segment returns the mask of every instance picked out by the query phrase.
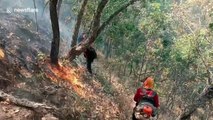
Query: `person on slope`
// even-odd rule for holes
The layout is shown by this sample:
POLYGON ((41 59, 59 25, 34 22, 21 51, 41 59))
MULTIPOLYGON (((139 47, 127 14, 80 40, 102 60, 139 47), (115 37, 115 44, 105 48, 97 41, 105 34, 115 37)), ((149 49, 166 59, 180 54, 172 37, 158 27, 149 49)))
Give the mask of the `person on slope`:
MULTIPOLYGON (((136 103, 136 107, 135 105, 134 111, 140 104, 140 106, 147 105, 151 107, 152 108, 152 112, 151 116, 154 117, 157 113, 157 109, 159 106, 159 99, 158 95, 153 89, 154 85, 154 81, 152 77, 148 77, 146 78, 141 82, 143 82, 142 87, 138 88, 134 96, 134 100, 136 103)), ((137 120, 134 113, 133 114, 132 119, 135 120, 137 120)))
MULTIPOLYGON (((95 58, 96 59, 97 58, 97 54, 94 48, 95 47, 91 47, 94 45, 90 45, 90 46, 86 48, 84 52, 84 56, 86 59, 87 69, 90 74, 92 74, 92 64, 95 58)), ((78 45, 79 45, 87 40, 87 33, 83 32, 79 37, 77 41, 78 41, 78 45)))
POLYGON ((95 50, 92 46, 90 46, 87 48, 86 49, 84 52, 84 57, 86 58, 87 68, 88 72, 91 74, 92 74, 92 70, 91 65, 95 58, 96 59, 97 58, 97 54, 95 50))

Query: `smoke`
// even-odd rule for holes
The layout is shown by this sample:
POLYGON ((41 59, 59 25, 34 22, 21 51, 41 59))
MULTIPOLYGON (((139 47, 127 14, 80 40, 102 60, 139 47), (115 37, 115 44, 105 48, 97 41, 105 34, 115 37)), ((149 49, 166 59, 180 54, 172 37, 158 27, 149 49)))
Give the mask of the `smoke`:
MULTIPOLYGON (((35 7, 34 4, 34 0, 0 0, 0 13, 16 14, 28 17, 29 19, 38 24, 38 32, 41 34, 47 34, 48 37, 49 35, 50 40, 47 41, 50 41, 52 40, 52 29, 49 12, 49 5, 45 6, 48 1, 49 0, 35 0, 35 7), (37 16, 37 21, 36 19, 35 12, 37 16)), ((70 48, 70 46, 72 38, 72 32, 74 28, 75 21, 75 17, 71 11, 71 4, 62 4, 61 6, 59 24, 61 37, 60 48, 60 56, 62 56, 66 55, 70 48)))

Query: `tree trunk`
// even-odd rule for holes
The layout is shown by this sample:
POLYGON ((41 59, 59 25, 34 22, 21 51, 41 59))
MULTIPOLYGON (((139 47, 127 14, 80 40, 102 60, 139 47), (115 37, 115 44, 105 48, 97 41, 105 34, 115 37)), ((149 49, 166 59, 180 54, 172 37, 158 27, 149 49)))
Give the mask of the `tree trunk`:
POLYGON ((100 25, 100 18, 104 8, 108 2, 108 0, 102 0, 99 4, 97 8, 96 13, 94 15, 93 21, 92 32, 91 36, 87 39, 85 43, 83 43, 78 47, 75 46, 71 48, 70 52, 69 52, 68 56, 71 62, 76 56, 76 55, 80 55, 89 45, 93 43, 97 36, 97 32, 100 25))
MULTIPOLYGON (((38 31, 38 25, 37 12, 36 11, 34 12, 35 16, 36 28, 37 33, 38 31)), ((36 5, 35 0, 33 0, 34 8, 35 9, 37 9, 36 5)))
POLYGON ((57 1, 59 0, 50 0, 49 4, 50 6, 50 15, 52 26, 53 34, 53 38, 51 48, 50 59, 51 57, 51 63, 56 64, 57 66, 58 62, 59 46, 60 42, 60 38, 59 25, 57 11, 57 1))
POLYGON ((97 10, 94 16, 92 29, 92 33, 89 39, 88 43, 91 44, 94 42, 98 35, 98 30, 100 26, 100 21, 101 15, 103 11, 104 8, 108 2, 108 0, 102 0, 98 6, 97 10))
POLYGON ((80 27, 83 15, 83 14, 85 10, 85 8, 87 4, 88 0, 84 0, 81 6, 81 8, 78 14, 77 19, 77 23, 76 21, 74 32, 72 38, 71 47, 74 47, 76 45, 77 41, 77 39, 80 27))
POLYGON ((129 71, 129 75, 130 77, 133 71, 133 62, 131 60, 130 65, 129 71))
POLYGON ((110 38, 106 38, 106 40, 104 42, 104 51, 105 59, 108 59, 110 57, 111 49, 111 39, 110 38))
POLYGON ((47 6, 50 2, 51 1, 47 1, 46 4, 44 1, 45 6, 44 4, 42 12, 42 17, 43 17, 45 10, 47 6))
POLYGON ((58 0, 57 8, 58 18, 59 18, 61 6, 62 4, 62 0, 58 0))
POLYGON ((72 47, 72 48, 69 53, 68 56, 71 62, 77 55, 80 55, 86 48, 87 47, 95 41, 98 36, 105 28, 111 21, 111 20, 121 12, 138 0, 131 0, 126 4, 124 5, 119 9, 112 14, 100 27, 100 19, 102 12, 108 1, 109 0, 102 0, 98 6, 97 11, 96 9, 96 14, 94 16, 92 29, 92 33, 88 40, 84 43, 77 47, 77 46, 72 47))
POLYGON ((192 104, 185 108, 185 109, 181 115, 180 114, 179 120, 186 120, 190 119, 190 118, 193 113, 194 112, 195 112, 197 108, 204 106, 206 103, 206 102, 210 101, 213 97, 213 86, 209 86, 211 87, 207 87, 198 99, 193 102, 192 104))

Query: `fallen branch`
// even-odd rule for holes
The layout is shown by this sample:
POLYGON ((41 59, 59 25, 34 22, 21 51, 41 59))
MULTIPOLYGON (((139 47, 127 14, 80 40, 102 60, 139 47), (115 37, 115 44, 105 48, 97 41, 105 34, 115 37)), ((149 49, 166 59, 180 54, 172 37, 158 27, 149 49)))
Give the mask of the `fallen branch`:
POLYGON ((20 99, 6 93, 0 90, 0 100, 3 101, 7 101, 14 104, 18 106, 24 107, 31 110, 35 111, 36 113, 45 114, 49 113, 50 112, 58 116, 60 114, 56 113, 59 111, 56 107, 52 106, 49 106, 45 104, 33 102, 26 99, 20 99))
POLYGON ((213 86, 209 86, 211 87, 207 87, 198 99, 194 101, 191 105, 187 106, 178 119, 179 120, 186 120, 190 119, 191 115, 196 111, 196 109, 205 105, 206 105, 207 102, 213 99, 213 86))

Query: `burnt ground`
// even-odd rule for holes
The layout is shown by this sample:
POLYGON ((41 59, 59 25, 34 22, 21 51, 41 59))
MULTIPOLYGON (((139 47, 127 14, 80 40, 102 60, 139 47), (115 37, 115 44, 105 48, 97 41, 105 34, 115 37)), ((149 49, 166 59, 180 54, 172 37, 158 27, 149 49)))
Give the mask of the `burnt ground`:
POLYGON ((93 76, 88 75, 83 65, 75 62, 71 64, 65 60, 61 59, 60 61, 62 64, 60 70, 50 67, 48 60, 48 56, 50 49, 51 39, 51 35, 44 23, 40 24, 38 33, 36 30, 36 24, 28 17, 15 14, 6 14, 0 13, 0 50, 4 52, 4 57, 0 59, 0 89, 9 94, 21 99, 26 99, 30 101, 47 104, 47 105, 54 106, 61 109, 61 114, 65 117, 61 118, 57 116, 53 117, 53 113, 38 114, 34 111, 28 108, 18 106, 6 101, 0 101, 0 120, 41 120, 46 120, 63 119, 67 120, 78 119, 126 119, 130 117, 131 113, 131 100, 129 94, 117 80, 115 76, 110 80, 102 73, 106 73, 102 65, 98 65, 102 62, 95 62, 96 75, 92 77, 93 76))

